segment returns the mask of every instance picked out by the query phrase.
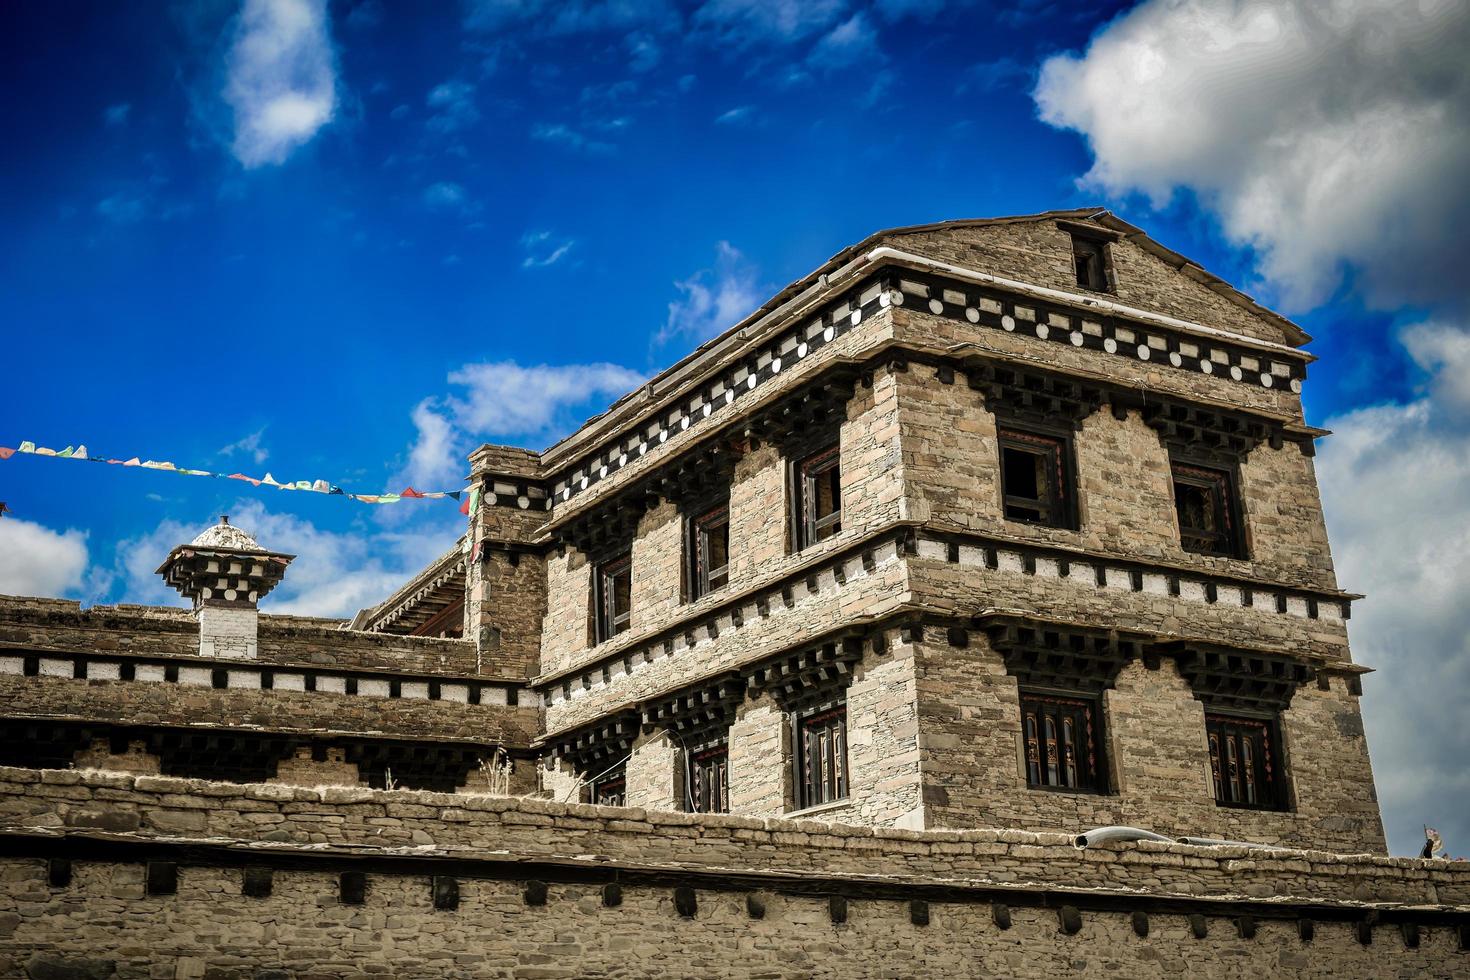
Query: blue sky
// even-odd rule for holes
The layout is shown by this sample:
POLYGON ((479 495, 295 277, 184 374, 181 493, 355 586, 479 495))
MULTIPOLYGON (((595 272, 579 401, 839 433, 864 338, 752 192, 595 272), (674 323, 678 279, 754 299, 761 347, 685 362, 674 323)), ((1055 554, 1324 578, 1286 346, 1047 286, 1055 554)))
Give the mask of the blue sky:
MULTIPOLYGON (((0 392, 0 445, 85 443, 93 453, 336 483, 359 492, 458 488, 464 453, 483 440, 542 447, 845 246, 881 227, 1102 203, 1305 325, 1321 358, 1306 389, 1309 420, 1339 429, 1318 460, 1343 587, 1371 593, 1353 621, 1355 656, 1375 667, 1365 707, 1398 848, 1412 847, 1422 815, 1470 853, 1470 776, 1435 766, 1470 749, 1449 696, 1470 694, 1466 479, 1470 477, 1470 354, 1463 263, 1469 157, 1465 5, 1363 2, 1325 13, 1304 2, 980 3, 898 0, 384 4, 288 0, 197 4, 6 4, 0 14, 0 337, 9 369, 0 392), (1415 751, 1424 718, 1448 711, 1433 759, 1415 751)), ((164 552, 225 511, 271 544, 303 555, 271 602, 277 610, 350 616, 449 545, 462 525, 452 502, 383 506, 131 469, 18 457, 0 465, 0 589, 108 601, 169 601, 151 573, 164 552)))

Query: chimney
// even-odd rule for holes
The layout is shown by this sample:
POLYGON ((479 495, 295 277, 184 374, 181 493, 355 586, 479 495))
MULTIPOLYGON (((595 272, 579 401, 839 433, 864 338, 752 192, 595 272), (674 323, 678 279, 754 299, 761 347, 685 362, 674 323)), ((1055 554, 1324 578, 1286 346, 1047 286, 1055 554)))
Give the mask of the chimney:
POLYGON ((282 579, 286 567, 295 556, 265 551, 247 532, 229 524, 228 516, 221 516, 220 523, 204 531, 189 544, 176 547, 157 571, 167 583, 192 602, 200 627, 200 656, 254 659, 257 655, 257 603, 282 579))

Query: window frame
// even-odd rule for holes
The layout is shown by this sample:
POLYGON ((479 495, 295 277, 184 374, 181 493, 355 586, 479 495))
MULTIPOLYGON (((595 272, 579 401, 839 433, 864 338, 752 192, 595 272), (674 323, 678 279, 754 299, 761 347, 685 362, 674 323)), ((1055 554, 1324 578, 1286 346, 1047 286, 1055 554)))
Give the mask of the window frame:
POLYGON ((1114 282, 1112 241, 1103 235, 1089 235, 1074 230, 1066 233, 1072 236, 1072 277, 1079 289, 1086 289, 1090 292, 1117 292, 1114 282), (1084 259, 1091 271, 1084 282, 1082 272, 1084 259))
MULTIPOLYGON (((1018 425, 1000 418, 997 422, 998 454, 1002 515, 1005 520, 1038 526, 1074 530, 1078 527, 1077 484, 1071 433, 1042 427, 1018 425), (1006 453, 1008 449, 1046 458, 1048 469, 1055 468, 1056 491, 1054 496, 1059 498, 1048 503, 1049 519, 1030 520, 1023 517, 1012 516, 1009 512, 1013 495, 1006 491, 1006 453)), ((1027 498, 1016 497, 1016 506, 1031 502, 1027 498)))
POLYGON ((1205 716, 1206 743, 1216 806, 1236 809, 1278 811, 1286 809, 1286 784, 1281 749, 1279 717, 1207 710, 1205 716), (1227 795, 1229 784, 1225 779, 1222 744, 1239 757, 1252 756, 1255 763, 1249 770, 1241 766, 1237 789, 1227 795), (1255 801, 1245 799, 1250 785, 1258 782, 1262 785, 1255 801))
POLYGON ((614 766, 600 775, 588 780, 589 802, 595 805, 612 806, 627 806, 627 794, 626 762, 614 766), (610 788, 616 800, 612 802, 603 802, 600 797, 610 788))
POLYGON ((694 601, 726 587, 729 583, 730 567, 730 509, 728 501, 724 501, 688 519, 686 537, 688 586, 687 595, 688 601, 694 601), (709 531, 723 526, 725 538, 725 564, 717 568, 709 568, 707 560, 709 531))
POLYGON ((790 720, 792 744, 793 812, 849 800, 852 792, 847 723, 848 719, 847 702, 844 698, 790 712, 790 720), (807 737, 815 731, 820 760, 833 759, 830 779, 825 765, 819 767, 816 778, 808 780, 812 746, 807 737))
POLYGON ((1028 789, 1084 795, 1106 795, 1111 792, 1101 698, 1077 693, 1024 687, 1019 690, 1023 765, 1028 789), (1073 746, 1073 756, 1079 764, 1072 767, 1073 775, 1066 777, 1067 768, 1061 764, 1063 721, 1071 721, 1074 731, 1082 721, 1086 727, 1086 742, 1073 746), (1058 761, 1055 783, 1048 780, 1049 766, 1043 764, 1042 751, 1047 740, 1043 724, 1050 719, 1057 733, 1058 761))
POLYGON ((792 502, 795 551, 801 551, 841 533, 843 507, 842 490, 841 445, 835 441, 820 449, 806 454, 792 463, 792 502), (819 480, 830 473, 835 473, 834 511, 820 517, 814 514, 819 480))
POLYGON ((631 629, 632 586, 631 565, 631 549, 596 564, 594 575, 596 643, 603 643, 631 629), (624 575, 628 578, 628 610, 616 609, 616 579, 624 575))
POLYGON ((1190 554, 1237 559, 1246 559, 1245 539, 1237 478, 1234 468, 1191 459, 1170 456, 1171 490, 1179 544, 1182 550, 1190 554), (1213 508, 1216 522, 1223 525, 1223 530, 1214 533, 1202 528, 1186 528, 1181 510, 1179 489, 1181 485, 1209 492, 1215 500, 1213 508), (1215 539, 1218 543, 1214 548, 1192 546, 1190 539, 1215 539))
POLYGON ((729 776, 729 745, 727 740, 721 740, 687 752, 688 765, 687 769, 688 791, 686 802, 689 812, 702 813, 730 813, 729 776))

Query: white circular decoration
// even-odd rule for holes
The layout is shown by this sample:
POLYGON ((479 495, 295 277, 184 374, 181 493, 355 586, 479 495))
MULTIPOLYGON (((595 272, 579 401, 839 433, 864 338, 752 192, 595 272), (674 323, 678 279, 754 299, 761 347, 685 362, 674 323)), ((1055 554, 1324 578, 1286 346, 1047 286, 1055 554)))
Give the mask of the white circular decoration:
POLYGON ((803 341, 804 342, 799 343, 796 350, 798 358, 804 358, 807 354, 809 349, 807 343, 803 341))
POLYGON ((1239 381, 1243 379, 1243 373, 1241 369, 1237 364, 1230 367, 1230 375, 1234 380, 1239 381))
POLYGON ((1084 335, 1080 332, 1073 331, 1070 336, 1070 341, 1073 346, 1080 347, 1084 345, 1084 335))
POLYGON ((587 488, 589 481, 588 477, 583 476, 580 481, 580 489, 584 490, 587 488))
MULTIPOLYGON (((747 376, 746 385, 748 389, 753 389, 757 383, 756 374, 752 373, 747 376)), ((734 397, 732 392, 730 397, 734 397)))
POLYGON ((524 510, 529 508, 530 502, 529 498, 525 495, 517 496, 517 505, 519 508, 524 510))
POLYGON ((1113 338, 1105 338, 1103 342, 1104 349, 1108 354, 1116 353, 1117 349, 1117 341, 1113 338))
POLYGON ((237 592, 233 589, 226 589, 224 595, 225 600, 230 601, 234 601, 237 597, 237 592))
POLYGON ((201 599, 207 599, 211 598, 213 594, 211 588, 206 587, 201 590, 201 599))
POLYGON ((637 448, 637 452, 639 456, 646 455, 648 448, 647 444, 648 443, 644 442, 639 444, 637 448))
POLYGON ((258 596, 257 592, 253 590, 248 593, 248 599, 250 602, 254 602, 258 601, 258 596))
POLYGON ((928 306, 931 312, 935 314, 942 314, 944 309, 944 305, 938 298, 931 298, 929 301, 928 306))
POLYGON ((1038 323, 1035 328, 1036 336, 1041 339, 1046 339, 1049 335, 1049 328, 1044 324, 1040 324, 1038 323))
POLYGON ((1013 317, 1009 315, 1004 315, 1002 318, 1002 327, 1007 331, 1014 331, 1015 327, 1015 321, 1013 317))
POLYGON ((900 290, 893 290, 888 293, 894 306, 903 306, 905 301, 904 295, 900 290))
POLYGON ((666 442, 668 437, 668 433, 666 429, 661 429, 658 438, 660 443, 666 442))
POLYGON ((1170 362, 1173 366, 1178 367, 1182 366, 1182 357, 1180 353, 1176 351, 1170 352, 1169 357, 1170 362))
POLYGON ((732 403, 734 397, 733 390, 727 390, 725 394, 725 400, 726 404, 732 403))
POLYGON ((880 306, 885 308, 891 305, 892 301, 890 297, 890 292, 884 291, 878 296, 880 306))
POLYGON ((707 418, 711 414, 712 406, 707 403, 703 405, 702 412, 703 416, 707 418))
POLYGON ((1290 390, 1294 393, 1300 394, 1302 388, 1302 384, 1300 379, 1292 379, 1289 384, 1290 390))
POLYGON ((1137 346, 1137 355, 1140 360, 1149 360, 1151 356, 1151 349, 1145 344, 1141 344, 1137 346))
POLYGON ((861 323, 862 313, 860 309, 852 311, 849 318, 852 325, 856 326, 861 323))
POLYGON ((624 453, 619 456, 618 460, 618 464, 620 467, 626 465, 627 459, 626 453, 624 453))
POLYGON ((1208 359, 1202 359, 1200 363, 1200 369, 1202 373, 1209 374, 1213 374, 1213 363, 1208 359))
POLYGON ((498 496, 492 492, 486 495, 485 502, 487 506, 495 506, 498 502, 498 496))
POLYGON ((687 430, 689 426, 690 422, 690 418, 687 416, 685 416, 680 418, 680 425, 681 429, 687 430))
POLYGON ((607 474, 608 470, 607 465, 602 465, 599 470, 599 478, 605 478, 607 474))
POLYGON ((782 359, 779 357, 774 357, 770 364, 772 373, 775 374, 779 373, 782 368, 782 359))
POLYGON ((978 323, 980 318, 979 310, 973 307, 967 307, 965 311, 965 315, 968 321, 972 323, 978 323))
POLYGON ((824 330, 822 334, 824 341, 830 342, 833 338, 835 334, 835 330, 832 326, 828 326, 824 330))
POLYGON ((1274 385, 1274 378, 1268 373, 1262 373, 1260 376, 1260 382, 1263 387, 1270 388, 1274 385))

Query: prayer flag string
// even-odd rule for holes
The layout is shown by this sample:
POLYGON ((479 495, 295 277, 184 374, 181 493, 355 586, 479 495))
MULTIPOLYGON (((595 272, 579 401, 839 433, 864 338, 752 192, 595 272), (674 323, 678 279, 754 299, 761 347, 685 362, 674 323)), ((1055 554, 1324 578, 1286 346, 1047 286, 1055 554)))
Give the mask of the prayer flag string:
POLYGON ((466 491, 457 490, 424 492, 410 486, 396 494, 360 494, 347 492, 337 485, 321 479, 278 482, 269 472, 259 478, 240 473, 227 474, 176 466, 173 462, 145 460, 134 457, 125 460, 90 455, 85 445, 69 446, 61 450, 39 447, 32 441, 22 441, 18 448, 0 447, 0 461, 7 460, 17 453, 129 467, 136 467, 193 476, 242 481, 257 487, 264 485, 287 491, 312 492, 347 497, 367 504, 393 504, 403 500, 446 499, 460 500, 466 491))

